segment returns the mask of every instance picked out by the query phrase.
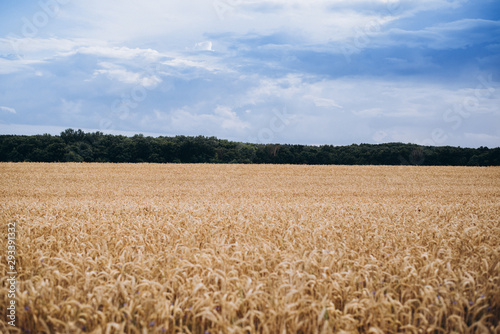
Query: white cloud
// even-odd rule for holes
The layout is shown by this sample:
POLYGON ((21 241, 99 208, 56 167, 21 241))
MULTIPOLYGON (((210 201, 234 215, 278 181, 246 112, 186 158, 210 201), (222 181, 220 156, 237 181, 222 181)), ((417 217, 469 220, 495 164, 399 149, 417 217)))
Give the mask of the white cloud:
MULTIPOLYGON (((45 57, 49 55, 53 56, 61 52, 67 52, 79 46, 88 44, 90 41, 83 39, 44 38, 34 38, 12 37, 0 38, 0 53, 12 53, 24 58, 32 57, 32 55, 38 55, 37 58, 45 57)), ((98 41, 94 41, 94 43, 99 43, 98 41)))
POLYGON ((44 63, 41 61, 37 61, 20 59, 16 60, 8 60, 1 58, 0 59, 0 75, 13 73, 25 70, 29 70, 33 65, 44 63))
POLYGON ((463 1, 431 0, 412 1, 408 0, 323 0, 313 1, 291 0, 254 0, 250 1, 196 0, 181 2, 157 0, 148 0, 140 2, 133 0, 74 0, 62 8, 55 21, 43 29, 43 36, 60 36, 60 38, 20 38, 2 39, 10 45, 17 44, 16 48, 31 52, 45 50, 56 52, 67 52, 79 47, 79 52, 86 52, 119 58, 132 56, 130 50, 121 49, 122 45, 146 45, 150 43, 162 45, 161 50, 180 50, 193 49, 193 44, 196 50, 213 50, 211 41, 206 41, 206 35, 231 33, 237 36, 243 36, 250 33, 261 35, 284 32, 309 45, 345 40, 359 36, 359 31, 375 23, 381 26, 423 11, 448 9, 460 6, 463 1), (217 9, 217 3, 223 3, 224 13, 217 9), (109 45, 120 46, 110 50, 109 45))
MULTIPOLYGON (((382 25, 424 10, 437 9, 449 9, 457 6, 458 1, 432 0, 410 1, 406 0, 396 1, 378 0, 374 1, 362 0, 351 1, 341 0, 323 0, 313 1, 291 0, 255 0, 251 1, 195 0, 181 2, 154 0, 139 2, 132 0, 74 0, 71 5, 64 8, 64 14, 60 18, 72 24, 72 33, 75 37, 96 39, 121 43, 129 41, 140 41, 145 42, 157 40, 160 36, 169 40, 169 46, 179 49, 190 48, 197 43, 207 34, 217 34, 230 32, 239 36, 251 33, 264 35, 280 31, 285 31, 302 39, 308 43, 321 43, 344 40, 357 35, 356 29, 362 29, 369 23, 374 21, 382 25)), ((197 46, 207 50, 207 44, 197 46)))
MULTIPOLYGON (((150 48, 131 48, 123 46, 112 46, 106 41, 86 39, 65 39, 51 38, 47 39, 39 38, 0 38, 0 74, 8 74, 28 69, 32 65, 55 62, 57 59, 66 58, 79 54, 104 59, 111 63, 120 64, 147 69, 162 64, 173 67, 186 68, 202 68, 208 71, 219 71, 226 70, 224 66, 219 64, 217 58, 200 55, 186 55, 178 51, 161 52, 150 48), (9 57, 1 57, 2 54, 9 55, 9 57)), ((212 51, 212 41, 197 43, 195 49, 199 50, 212 51)), ((129 74, 119 73, 112 73, 113 76, 122 78, 126 82, 137 81, 140 79, 134 78, 129 74)), ((157 77, 151 82, 145 82, 146 86, 158 81, 157 77)), ((41 72, 36 70, 35 75, 39 76, 41 72)))
POLYGON ((70 54, 74 54, 76 53, 93 55, 93 56, 110 58, 119 59, 125 59, 129 60, 137 58, 140 58, 151 62, 159 60, 162 56, 158 51, 151 49, 145 49, 135 48, 133 49, 126 47, 94 46, 90 46, 86 47, 81 47, 71 52, 70 54))
POLYGON ((94 76, 103 75, 107 76, 110 80, 116 80, 123 83, 140 85, 144 87, 152 87, 162 82, 162 79, 157 76, 153 74, 148 76, 146 72, 142 73, 137 73, 128 71, 122 66, 111 63, 104 62, 99 64, 103 69, 101 69, 94 71, 94 76))
POLYGON ((492 31, 500 32, 500 22, 498 21, 479 19, 462 19, 450 22, 441 23, 418 30, 407 30, 399 28, 394 28, 374 38, 369 44, 373 47, 385 47, 395 45, 399 46, 404 45, 414 48, 424 47, 437 50, 456 49, 460 49, 476 45, 498 41, 498 39, 492 39, 492 31))
POLYGON ((241 121, 235 112, 231 110, 231 108, 223 106, 217 106, 214 112, 215 118, 220 124, 221 128, 226 129, 231 129, 242 130, 250 127, 249 123, 241 121))
POLYGON ((190 36, 201 36, 200 31, 207 31, 207 22, 214 20, 216 16, 212 6, 212 1, 196 0, 185 2, 154 0, 148 0, 139 2, 134 0, 110 0, 106 1, 92 0, 73 0, 70 6, 65 7, 65 15, 60 18, 71 24, 74 36, 83 36, 122 43, 129 41, 144 41, 169 36, 168 41, 180 45, 192 45, 190 36))
POLYGON ((2 106, 0 106, 0 111, 3 112, 14 114, 16 114, 17 113, 15 109, 13 108, 2 106))
POLYGON ((137 59, 138 58, 152 62, 164 56, 157 51, 150 48, 145 49, 141 48, 131 48, 123 46, 113 46, 107 41, 99 39, 73 38, 72 39, 58 38, 11 38, 0 38, 0 54, 9 54, 16 55, 20 59, 33 59, 42 60, 58 56, 69 56, 77 54, 94 55, 92 56, 129 60, 137 59))
POLYGON ((162 64, 175 68, 194 68, 203 69, 212 72, 225 71, 229 71, 225 67, 218 64, 214 61, 206 60, 195 60, 188 57, 177 57, 179 58, 174 58, 167 61, 162 62, 162 64))
POLYGON ((261 78, 257 77, 258 81, 257 85, 246 93, 246 101, 242 104, 256 104, 270 98, 277 97, 282 98, 280 99, 287 98, 296 97, 304 93, 303 89, 303 76, 294 74, 289 74, 284 77, 278 78, 266 78, 268 77, 261 78))
POLYGON ((319 97, 317 96, 307 95, 303 97, 305 98, 313 101, 314 105, 318 107, 343 109, 342 108, 344 107, 341 106, 333 100, 328 98, 319 97))
POLYGON ((203 41, 205 42, 196 43, 194 49, 194 50, 207 51, 213 51, 212 46, 213 46, 211 41, 203 41))

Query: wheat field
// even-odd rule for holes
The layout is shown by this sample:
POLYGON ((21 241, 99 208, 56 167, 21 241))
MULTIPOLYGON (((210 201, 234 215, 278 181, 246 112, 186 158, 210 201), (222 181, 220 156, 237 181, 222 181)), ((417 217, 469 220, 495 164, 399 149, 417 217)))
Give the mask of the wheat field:
POLYGON ((2 280, 0 332, 5 333, 419 333, 500 333, 500 168, 331 166, 128 164, 23 164, 0 164, 1 275, 2 280), (17 222, 17 327, 8 326, 6 315, 7 293, 6 236, 8 222, 17 222))

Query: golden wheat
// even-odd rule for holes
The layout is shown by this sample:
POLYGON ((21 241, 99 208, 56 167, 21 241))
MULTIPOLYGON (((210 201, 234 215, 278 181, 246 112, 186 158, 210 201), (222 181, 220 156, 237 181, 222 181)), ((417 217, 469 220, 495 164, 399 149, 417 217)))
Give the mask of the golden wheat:
POLYGON ((0 331, 18 333, 320 333, 344 332, 359 333, 433 332, 437 333, 500 332, 500 168, 329 166, 94 164, 0 164, 1 277, 2 282, 0 331), (7 325, 6 240, 7 222, 18 223, 17 328, 7 325))

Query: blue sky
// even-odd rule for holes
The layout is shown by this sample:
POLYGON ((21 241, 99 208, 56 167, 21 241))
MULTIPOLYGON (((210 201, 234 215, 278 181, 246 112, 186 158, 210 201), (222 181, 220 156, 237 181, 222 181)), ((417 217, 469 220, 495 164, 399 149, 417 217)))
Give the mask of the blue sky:
POLYGON ((485 0, 315 0, 195 0, 182 2, 167 0, 47 0, 33 1, 21 0, 0 4, 0 134, 59 133, 67 127, 109 133, 160 135, 203 135, 248 142, 267 143, 334 144, 405 142, 441 146, 500 147, 500 2, 485 0))

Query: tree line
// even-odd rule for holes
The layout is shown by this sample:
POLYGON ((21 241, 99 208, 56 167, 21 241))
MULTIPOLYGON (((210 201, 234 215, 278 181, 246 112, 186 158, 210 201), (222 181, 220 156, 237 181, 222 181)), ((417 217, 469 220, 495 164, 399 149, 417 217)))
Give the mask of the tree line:
POLYGON ((335 146, 329 145, 317 146, 278 144, 257 144, 236 142, 210 137, 199 136, 195 137, 182 136, 168 137, 146 137, 141 134, 130 137, 106 134, 101 132, 87 133, 81 130, 67 129, 59 135, 46 134, 29 136, 13 135, 0 135, 0 162, 91 162, 136 163, 146 162, 155 163, 230 163, 336 165, 438 165, 461 166, 500 166, 500 148, 466 148, 446 146, 438 147, 399 143, 373 144, 355 144, 347 146, 335 146))

